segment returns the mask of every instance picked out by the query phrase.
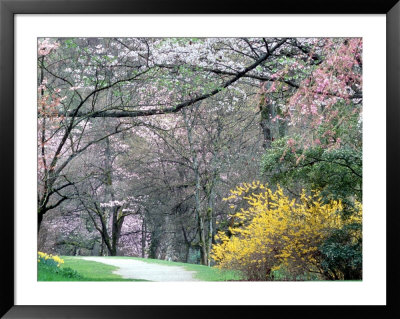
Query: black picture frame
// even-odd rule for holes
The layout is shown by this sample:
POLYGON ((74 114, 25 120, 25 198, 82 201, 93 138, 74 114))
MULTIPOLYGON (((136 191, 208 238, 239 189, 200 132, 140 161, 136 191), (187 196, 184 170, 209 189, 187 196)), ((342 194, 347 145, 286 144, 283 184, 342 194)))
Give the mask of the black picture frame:
POLYGON ((161 318, 178 317, 185 318, 210 317, 221 318, 235 316, 242 317, 255 316, 256 311, 262 316, 274 317, 286 315, 298 318, 320 316, 326 317, 359 318, 369 315, 375 318, 400 318, 398 289, 399 277, 395 272, 395 262, 397 245, 400 241, 396 227, 400 226, 396 207, 397 183, 399 176, 398 164, 400 160, 398 136, 400 136, 400 84, 399 80, 400 34, 400 4, 398 0, 366 1, 359 0, 345 1, 341 0, 309 1, 257 1, 251 0, 240 3, 219 2, 206 0, 199 2, 176 0, 165 1, 161 0, 80 0, 54 0, 50 1, 36 0, 0 0, 0 149, 2 153, 0 164, 2 229, 0 233, 1 253, 1 281, 0 314, 6 318, 161 318), (387 306, 156 306, 16 306, 14 302, 15 289, 14 284, 14 159, 14 18, 16 14, 59 14, 118 14, 122 13, 147 14, 235 14, 239 13, 256 14, 385 14, 387 21, 386 37, 387 45, 387 76, 386 161, 387 195, 386 211, 387 223, 387 278, 381 278, 387 282, 387 306))

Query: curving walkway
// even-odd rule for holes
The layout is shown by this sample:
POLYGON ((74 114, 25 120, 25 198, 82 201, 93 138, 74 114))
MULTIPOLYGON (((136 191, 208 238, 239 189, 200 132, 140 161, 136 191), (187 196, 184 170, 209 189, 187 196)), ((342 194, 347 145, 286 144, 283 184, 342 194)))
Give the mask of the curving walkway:
POLYGON ((81 259, 91 261, 99 262, 118 267, 118 270, 113 271, 113 273, 117 274, 124 278, 135 279, 140 279, 159 282, 166 281, 200 281, 194 277, 196 271, 189 271, 179 266, 167 266, 158 264, 154 264, 131 259, 124 259, 101 257, 91 257, 80 257, 81 259))

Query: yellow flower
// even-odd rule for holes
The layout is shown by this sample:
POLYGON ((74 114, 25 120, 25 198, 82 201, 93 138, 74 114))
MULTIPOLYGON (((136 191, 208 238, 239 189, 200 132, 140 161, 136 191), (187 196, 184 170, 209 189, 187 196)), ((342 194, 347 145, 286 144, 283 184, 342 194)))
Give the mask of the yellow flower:
MULTIPOLYGON (((260 274, 265 274, 265 267, 271 271, 277 270, 284 265, 292 269, 311 268, 318 266, 318 248, 327 237, 334 231, 342 228, 347 224, 357 222, 361 224, 362 218, 362 204, 357 202, 351 218, 344 220, 340 213, 343 208, 341 201, 332 201, 328 203, 323 203, 319 192, 313 192, 309 197, 303 189, 300 200, 291 199, 283 193, 283 189, 278 185, 277 190, 274 192, 265 185, 254 183, 242 185, 247 188, 251 187, 253 193, 245 194, 250 190, 238 187, 230 192, 237 195, 238 200, 244 191, 241 199, 247 202, 248 207, 230 215, 233 219, 240 222, 229 227, 230 237, 225 233, 220 231, 217 239, 219 243, 213 246, 211 256, 217 263, 218 268, 237 269, 245 271, 257 271, 255 267, 259 267, 260 274), (254 185, 259 188, 261 192, 254 191, 254 185), (258 262, 262 255, 264 265, 258 262)), ((354 234, 355 238, 361 238, 361 231, 354 234)))

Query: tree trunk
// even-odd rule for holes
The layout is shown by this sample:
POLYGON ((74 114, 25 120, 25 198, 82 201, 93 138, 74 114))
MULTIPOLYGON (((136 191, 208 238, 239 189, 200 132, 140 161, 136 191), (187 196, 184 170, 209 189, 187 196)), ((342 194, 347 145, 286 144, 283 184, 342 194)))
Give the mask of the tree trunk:
MULTIPOLYGON (((157 253, 159 246, 159 237, 160 237, 158 229, 154 229, 151 233, 150 243, 149 248, 149 258, 156 259, 157 259, 157 253)), ((157 227, 156 225, 155 227, 157 227)))
POLYGON ((205 231, 204 226, 204 222, 202 217, 198 213, 198 223, 200 240, 199 242, 201 257, 201 264, 203 265, 207 265, 208 263, 208 257, 206 245, 205 231))
POLYGON ((214 234, 213 235, 214 229, 213 224, 214 204, 215 186, 217 178, 217 173, 215 173, 212 179, 212 181, 207 192, 208 199, 207 218, 208 224, 207 245, 207 265, 210 266, 210 256, 212 247, 212 243, 214 234))
POLYGON ((271 142, 273 138, 271 131, 271 118, 272 114, 271 113, 272 109, 271 105, 268 104, 266 98, 262 98, 259 105, 260 111, 260 125, 262 130, 263 136, 263 148, 268 150, 271 146, 271 142))
POLYGON ((103 256, 104 254, 104 240, 102 236, 101 239, 101 246, 99 256, 103 256))
POLYGON ((111 256, 117 256, 118 250, 118 243, 120 238, 121 230, 124 218, 125 217, 119 216, 118 216, 120 212, 122 214, 120 205, 113 208, 112 223, 112 245, 111 256))
POLYGON ((43 220, 44 213, 42 210, 38 212, 38 226, 37 231, 39 235, 39 233, 41 224, 43 220))
POLYGON ((147 232, 146 227, 146 223, 144 217, 142 220, 141 238, 141 257, 144 258, 145 258, 146 240, 146 234, 147 232))
MULTIPOLYGON (((206 244, 205 231, 204 218, 202 213, 201 212, 200 191, 201 191, 200 186, 200 177, 198 172, 198 168, 196 167, 195 173, 196 183, 195 198, 196 206, 195 208, 198 221, 199 237, 199 243, 201 254, 201 261, 202 265, 207 265, 208 261, 208 257, 206 244)), ((196 163, 197 165, 197 161, 196 159, 196 163)))
POLYGON ((204 219, 201 208, 201 203, 200 199, 201 193, 201 184, 198 159, 196 152, 194 148, 194 143, 193 143, 191 126, 187 119, 185 110, 183 110, 183 116, 186 127, 189 146, 192 158, 192 166, 195 176, 195 208, 196 214, 198 221, 199 239, 199 243, 201 255, 201 264, 207 265, 208 259, 206 244, 205 232, 204 219))
POLYGON ((271 146, 271 142, 276 138, 283 137, 285 134, 285 130, 286 126, 276 115, 282 115, 279 108, 275 105, 271 103, 267 95, 267 91, 271 84, 269 83, 264 83, 261 89, 261 96, 259 104, 260 114, 260 125, 262 130, 263 136, 263 145, 264 149, 269 149, 271 146))
MULTIPOLYGON (((111 246, 109 250, 111 256, 116 256, 118 252, 118 241, 119 243, 121 229, 124 218, 118 216, 120 212, 121 206, 116 206, 111 208, 112 209, 111 218, 111 246)), ((106 142, 105 155, 106 183, 106 187, 110 195, 112 203, 115 201, 115 196, 113 186, 113 172, 111 154, 110 143, 109 138, 106 138, 105 141, 106 142)))
POLYGON ((209 207, 208 210, 208 214, 207 216, 209 224, 207 240, 208 240, 207 247, 207 254, 208 258, 207 261, 207 265, 210 266, 210 256, 212 244, 213 234, 213 211, 212 207, 209 207))

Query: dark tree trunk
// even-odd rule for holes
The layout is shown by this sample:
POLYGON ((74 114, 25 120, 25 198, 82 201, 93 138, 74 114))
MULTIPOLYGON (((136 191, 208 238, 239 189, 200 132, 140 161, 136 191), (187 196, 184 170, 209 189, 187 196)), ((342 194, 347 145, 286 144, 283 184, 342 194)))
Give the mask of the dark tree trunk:
POLYGON ((141 257, 144 258, 145 258, 146 240, 146 234, 147 232, 146 227, 146 223, 144 217, 142 222, 141 239, 141 257))
POLYGON ((122 214, 120 211, 121 207, 117 206, 118 207, 115 207, 113 211, 112 230, 112 245, 111 256, 117 256, 118 250, 118 244, 120 237, 122 225, 124 220, 124 216, 118 216, 120 212, 122 214))
POLYGON ((264 149, 268 149, 271 147, 271 143, 273 139, 273 137, 271 131, 271 114, 272 106, 268 104, 266 100, 262 99, 259 106, 261 115, 260 121, 260 125, 262 130, 263 136, 263 147, 264 149))
POLYGON ((156 259, 157 259, 157 252, 159 244, 159 234, 157 230, 153 230, 151 234, 150 244, 149 251, 149 258, 156 259))
POLYGON ((205 234, 204 215, 201 208, 201 178, 199 168, 199 164, 196 152, 194 148, 194 142, 192 138, 192 127, 186 115, 185 111, 183 111, 183 118, 186 126, 187 134, 188 141, 192 159, 192 167, 194 172, 195 178, 195 194, 194 192, 195 200, 195 210, 198 224, 199 240, 199 244, 201 255, 201 264, 207 265, 208 261, 207 246, 205 234))
POLYGON ((271 84, 269 83, 264 83, 261 88, 261 95, 259 103, 260 117, 260 124, 263 136, 263 148, 268 150, 271 146, 271 142, 276 138, 283 137, 285 134, 285 124, 279 120, 278 115, 282 116, 280 109, 275 105, 271 103, 267 92, 271 84))
POLYGON ((40 211, 38 213, 38 225, 37 232, 39 233, 41 225, 41 224, 43 220, 44 213, 40 211))
POLYGON ((101 239, 101 243, 100 254, 98 255, 103 256, 104 252, 104 240, 102 236, 101 239))
POLYGON ((203 219, 199 214, 198 216, 198 220, 200 239, 200 244, 199 242, 201 257, 201 264, 203 265, 207 265, 208 263, 208 257, 206 244, 205 231, 204 223, 203 219))
POLYGON ((190 241, 183 225, 181 227, 182 230, 185 243, 185 249, 186 247, 185 254, 185 262, 188 263, 189 261, 190 253, 190 249, 192 246, 192 241, 190 241))

